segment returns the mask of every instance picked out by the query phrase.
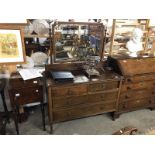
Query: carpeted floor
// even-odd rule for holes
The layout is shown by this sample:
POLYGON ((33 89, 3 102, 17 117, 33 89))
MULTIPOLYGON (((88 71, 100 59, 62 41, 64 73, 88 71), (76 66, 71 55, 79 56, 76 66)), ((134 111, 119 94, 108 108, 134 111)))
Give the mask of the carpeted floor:
MULTIPOLYGON (((54 135, 110 135, 120 129, 126 126, 133 126, 137 128, 138 130, 137 134, 141 134, 140 135, 144 134, 147 130, 152 128, 155 127, 155 111, 151 111, 148 109, 142 109, 144 110, 139 110, 132 112, 126 113, 121 115, 119 119, 117 119, 114 121, 112 121, 111 116, 110 114, 104 114, 95 116, 68 121, 54 124, 53 129, 54 127, 54 135)), ((20 132, 21 135, 46 135, 50 134, 49 131, 48 118, 46 114, 46 131, 42 131, 42 125, 40 107, 36 107, 29 110, 29 116, 27 121, 23 123, 19 124, 20 132)), ((8 135, 11 135, 16 134, 13 120, 11 118, 11 121, 7 126, 6 130, 8 135)))

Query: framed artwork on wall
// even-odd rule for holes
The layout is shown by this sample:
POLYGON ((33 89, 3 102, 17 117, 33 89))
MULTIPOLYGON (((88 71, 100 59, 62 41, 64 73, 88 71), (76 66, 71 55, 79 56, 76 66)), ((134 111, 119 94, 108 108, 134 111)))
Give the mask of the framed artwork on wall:
POLYGON ((23 63, 25 60, 25 50, 23 37, 21 28, 17 29, 5 28, 0 28, 0 64, 17 63, 23 63))

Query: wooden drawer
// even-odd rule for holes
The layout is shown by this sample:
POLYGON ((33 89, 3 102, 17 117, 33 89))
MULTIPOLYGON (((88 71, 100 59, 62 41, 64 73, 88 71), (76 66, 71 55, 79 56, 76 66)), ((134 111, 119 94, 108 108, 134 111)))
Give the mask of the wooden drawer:
POLYGON ((150 97, 154 95, 155 95, 155 91, 151 89, 146 89, 142 90, 136 90, 124 92, 120 95, 120 102, 132 100, 140 99, 150 97))
POLYGON ((103 91, 107 90, 119 88, 118 87, 119 84, 118 81, 107 81, 105 82, 95 83, 89 84, 88 88, 88 92, 90 92, 103 91))
POLYGON ((10 78, 9 83, 12 88, 15 88, 28 87, 31 86, 36 86, 40 84, 40 78, 38 78, 27 80, 24 81, 22 78, 18 78, 16 79, 11 79, 10 78))
POLYGON ((87 102, 87 95, 83 95, 85 96, 78 96, 72 97, 60 98, 56 97, 58 98, 53 98, 53 108, 56 109, 54 108, 59 108, 68 107, 80 104, 83 104, 87 102))
POLYGON ((125 78, 124 83, 132 83, 139 82, 147 81, 151 80, 149 81, 154 80, 155 80, 155 74, 151 73, 153 74, 146 74, 135 76, 125 78))
POLYGON ((26 104, 34 102, 38 102, 43 100, 43 93, 42 86, 37 86, 35 87, 31 87, 21 88, 13 89, 9 90, 10 95, 12 100, 12 103, 21 104, 26 104))
POLYGON ((130 84, 126 84, 122 85, 122 90, 121 88, 122 93, 124 91, 134 90, 143 89, 149 89, 155 86, 155 81, 146 81, 142 82, 134 83, 130 84))
POLYGON ((93 115, 100 114, 106 112, 110 112, 115 111, 115 105, 114 103, 110 103, 104 104, 100 103, 100 104, 85 106, 78 106, 74 108, 70 109, 62 110, 58 111, 54 111, 53 114, 53 116, 54 122, 65 121, 65 120, 69 120, 82 117, 93 115))
POLYGON ((75 95, 79 96, 77 95, 83 95, 87 94, 87 85, 83 85, 85 84, 81 85, 67 87, 62 87, 64 86, 56 87, 52 88, 52 96, 56 97, 61 96, 77 96, 75 95))
POLYGON ((89 103, 94 102, 98 102, 103 101, 107 102, 111 100, 111 101, 115 101, 116 102, 118 94, 118 93, 117 89, 116 91, 108 92, 101 93, 93 94, 88 95, 88 102, 91 102, 89 103))
POLYGON ((151 106, 152 102, 151 104, 151 99, 149 98, 145 98, 143 99, 133 100, 131 101, 123 102, 119 104, 119 111, 128 110, 132 109, 133 108, 139 108, 149 106, 147 107, 151 106))

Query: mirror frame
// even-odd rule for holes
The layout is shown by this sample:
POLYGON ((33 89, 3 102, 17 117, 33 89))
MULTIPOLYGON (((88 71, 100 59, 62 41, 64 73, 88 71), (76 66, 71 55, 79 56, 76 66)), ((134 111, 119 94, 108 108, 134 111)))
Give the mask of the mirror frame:
POLYGON ((73 25, 71 24, 75 25, 73 24, 78 25, 86 25, 90 26, 88 25, 100 26, 101 28, 101 33, 100 44, 99 53, 100 61, 102 60, 103 56, 103 51, 104 53, 103 49, 104 45, 103 46, 104 42, 104 27, 103 23, 99 23, 85 22, 70 22, 56 21, 52 26, 52 37, 53 35, 52 39, 53 37, 52 42, 52 53, 51 57, 52 55, 51 61, 52 59, 52 64, 61 63, 70 63, 68 62, 72 63, 70 62, 75 63, 81 63, 84 61, 70 60, 65 60, 57 61, 56 59, 56 55, 55 40, 55 26, 63 24, 68 25, 66 24, 71 25, 69 24, 73 25))

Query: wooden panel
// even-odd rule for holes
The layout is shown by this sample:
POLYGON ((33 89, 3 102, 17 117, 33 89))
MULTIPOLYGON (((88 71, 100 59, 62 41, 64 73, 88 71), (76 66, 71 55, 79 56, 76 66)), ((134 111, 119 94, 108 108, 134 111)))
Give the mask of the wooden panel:
POLYGON ((56 122, 68 120, 82 117, 94 115, 99 114, 110 111, 115 111, 115 104, 113 103, 103 104, 102 103, 98 104, 89 106, 80 106, 70 109, 66 110, 54 111, 53 116, 54 121, 56 122))
POLYGON ((91 102, 96 102, 105 101, 106 102, 111 101, 115 101, 116 103, 118 93, 117 89, 116 91, 108 92, 101 93, 88 95, 88 102, 93 103, 91 102))
POLYGON ((53 108, 59 108, 68 107, 80 104, 85 104, 83 103, 87 102, 87 95, 83 95, 85 96, 76 96, 72 97, 60 98, 59 97, 53 98, 53 108))
POLYGON ((155 80, 155 73, 151 73, 153 74, 144 74, 136 76, 133 76, 125 78, 124 83, 130 83, 141 82, 151 80, 149 81, 155 80))
POLYGON ((147 81, 149 82, 143 81, 145 82, 140 82, 136 83, 128 84, 123 85, 121 89, 122 93, 124 91, 129 91, 143 89, 149 89, 155 86, 155 81, 147 81))
POLYGON ((87 94, 87 85, 83 84, 84 85, 80 85, 67 87, 59 86, 61 87, 53 87, 52 90, 52 96, 56 97, 59 96, 70 96, 83 95, 87 94))
POLYGON ((120 102, 132 100, 140 99, 148 97, 152 97, 150 96, 155 95, 155 91, 151 89, 146 89, 142 90, 137 90, 133 91, 123 92, 120 96, 120 102))
POLYGON ((9 84, 13 87, 11 88, 24 87, 35 86, 40 84, 40 79, 38 78, 27 80, 24 81, 22 78, 17 78, 13 79, 11 78, 9 82, 11 83, 9 84))
POLYGON ((121 111, 128 110, 126 111, 131 110, 133 109, 131 108, 140 108, 148 106, 149 108, 151 105, 151 99, 149 98, 143 98, 145 99, 141 99, 130 101, 120 103, 119 107, 119 111, 121 111))
POLYGON ((123 75, 126 76, 140 74, 151 73, 155 72, 155 58, 134 58, 132 59, 118 60, 118 65, 119 65, 123 75))
POLYGON ((11 95, 9 96, 12 96, 13 102, 12 100, 12 105, 13 103, 20 104, 27 104, 29 103, 42 101, 42 97, 43 99, 42 95, 43 93, 42 86, 38 86, 34 87, 29 87, 27 90, 27 87, 22 89, 23 88, 10 89, 9 92, 11 95))
POLYGON ((114 89, 118 88, 118 84, 119 86, 118 81, 107 81, 105 82, 95 83, 89 84, 88 88, 88 92, 92 92, 103 91, 107 90, 114 89))

